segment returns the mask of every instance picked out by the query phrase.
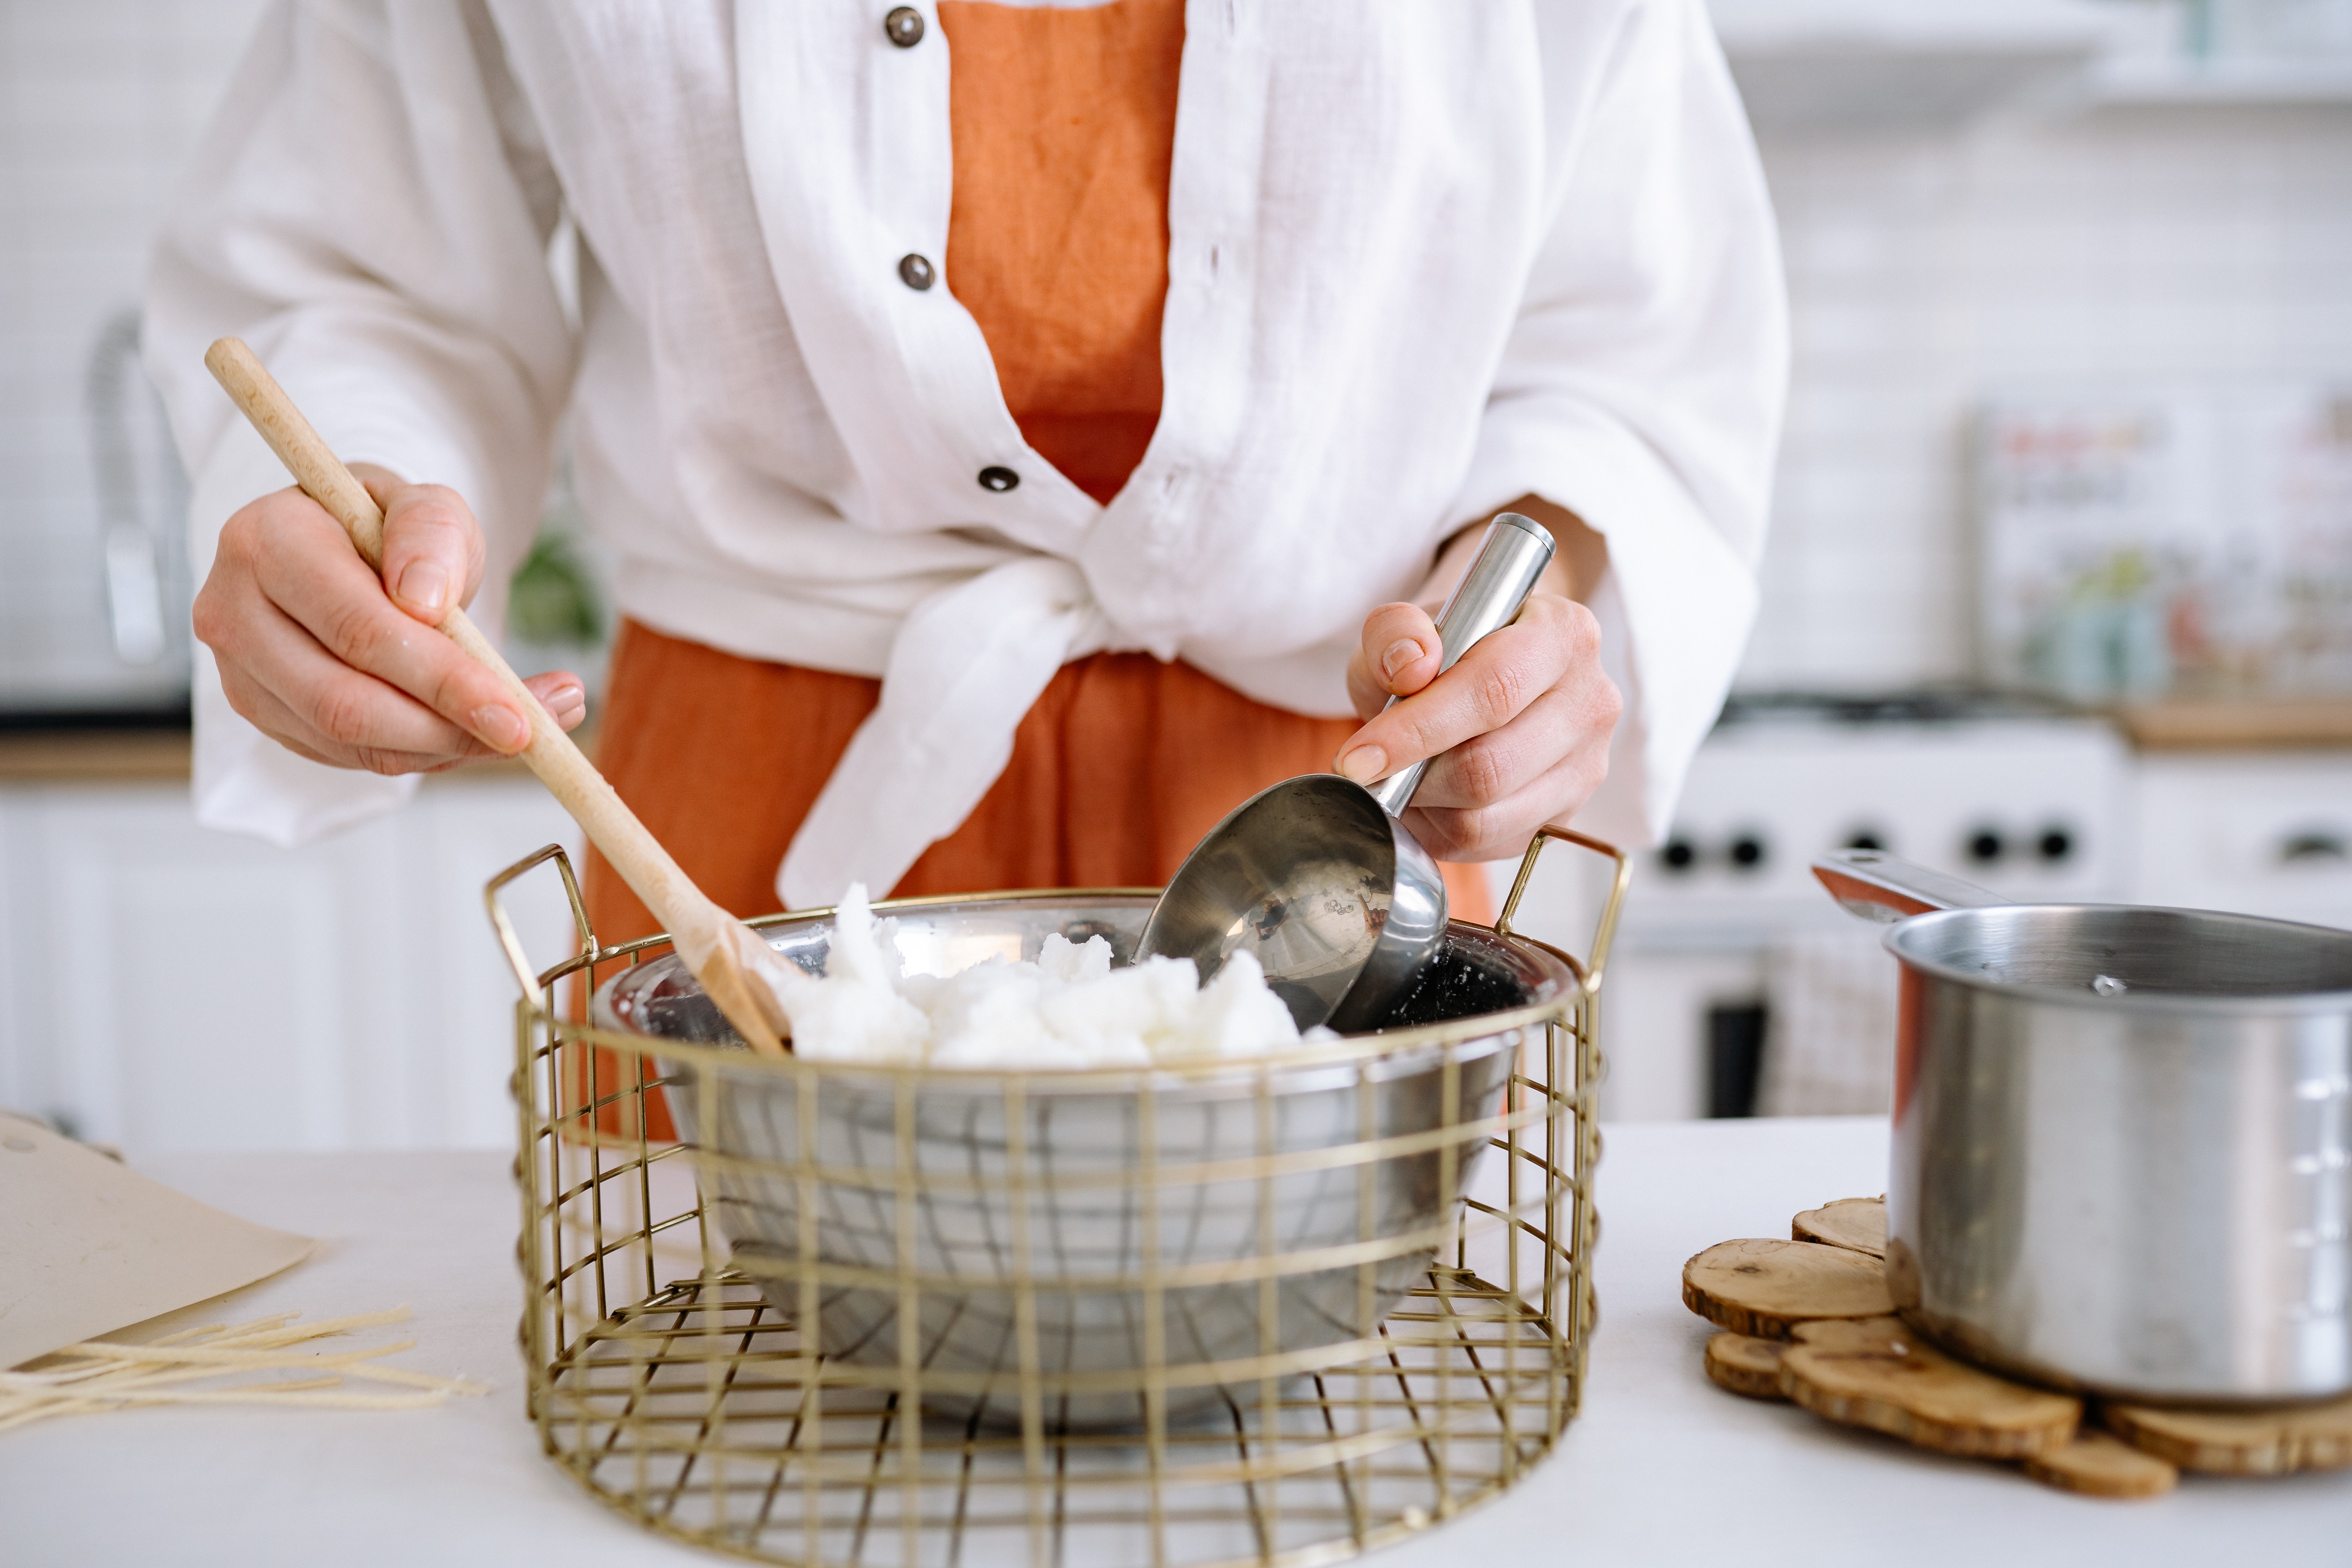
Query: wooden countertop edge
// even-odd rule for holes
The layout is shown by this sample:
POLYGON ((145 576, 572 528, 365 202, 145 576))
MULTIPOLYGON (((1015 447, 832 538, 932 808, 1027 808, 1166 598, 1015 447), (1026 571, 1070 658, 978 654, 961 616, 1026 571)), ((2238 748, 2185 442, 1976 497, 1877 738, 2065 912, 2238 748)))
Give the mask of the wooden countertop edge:
MULTIPOLYGON (((0 731, 0 784, 70 784, 127 783, 187 783, 191 775, 192 739, 188 731, 166 730, 0 731)), ((530 776, 520 761, 502 759, 471 763, 440 778, 473 780, 530 776)), ((585 729, 573 736, 593 759, 595 736, 585 729)))
POLYGON ((2146 752, 2352 749, 2352 700, 2185 700, 2121 705, 2112 714, 2136 748, 2146 752))
POLYGON ((185 731, 14 731, 0 734, 0 784, 186 782, 190 772, 191 737, 185 731))
MULTIPOLYGON (((2137 751, 2150 753, 2352 750, 2352 699, 2257 701, 2173 701, 2118 706, 2110 714, 2137 751)), ((184 731, 157 730, 0 731, 0 784, 138 783, 185 783, 190 776, 191 736, 184 731)), ((521 763, 501 760, 470 764, 447 777, 475 779, 529 776, 521 763)), ((573 736, 593 759, 596 744, 592 725, 573 736)))

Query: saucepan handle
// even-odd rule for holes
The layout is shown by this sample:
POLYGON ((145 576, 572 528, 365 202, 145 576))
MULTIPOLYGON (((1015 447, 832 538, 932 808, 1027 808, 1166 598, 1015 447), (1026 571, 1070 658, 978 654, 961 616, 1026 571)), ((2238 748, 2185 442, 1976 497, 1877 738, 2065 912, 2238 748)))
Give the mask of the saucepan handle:
POLYGON ((1890 923, 1913 915, 1941 910, 1998 906, 2011 901, 1976 884, 1876 850, 1843 850, 1826 854, 1811 864, 1815 876, 1849 912, 1870 921, 1890 923))
MULTIPOLYGON (((1451 668, 1472 646, 1487 635, 1513 623, 1555 553, 1555 542, 1547 529, 1517 512, 1499 513, 1488 527, 1478 554, 1442 611, 1437 625, 1442 648, 1440 673, 1451 668)), ((1429 763, 1426 759, 1369 787, 1373 796, 1393 818, 1403 815, 1429 763)))

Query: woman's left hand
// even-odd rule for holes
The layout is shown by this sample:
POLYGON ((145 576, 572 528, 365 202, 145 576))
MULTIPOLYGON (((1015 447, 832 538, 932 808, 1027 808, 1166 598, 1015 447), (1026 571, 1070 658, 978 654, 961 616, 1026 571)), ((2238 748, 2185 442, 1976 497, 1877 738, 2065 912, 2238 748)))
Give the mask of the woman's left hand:
POLYGON ((1588 595, 1606 555, 1601 541, 1567 510, 1527 498, 1508 508, 1535 517, 1559 536, 1560 552, 1514 624, 1488 635, 1440 677, 1441 647, 1432 614, 1475 554, 1484 527, 1466 529, 1444 550, 1418 602, 1385 605, 1370 614, 1347 674, 1351 700, 1366 723, 1338 752, 1336 771, 1368 784, 1433 756, 1404 819, 1420 842, 1439 860, 1482 861, 1517 856, 1539 825, 1563 825, 1589 800, 1606 774, 1610 742, 1622 706, 1621 694, 1601 667, 1599 627, 1591 613, 1570 594, 1588 595), (1391 695, 1403 699, 1381 712, 1391 695))

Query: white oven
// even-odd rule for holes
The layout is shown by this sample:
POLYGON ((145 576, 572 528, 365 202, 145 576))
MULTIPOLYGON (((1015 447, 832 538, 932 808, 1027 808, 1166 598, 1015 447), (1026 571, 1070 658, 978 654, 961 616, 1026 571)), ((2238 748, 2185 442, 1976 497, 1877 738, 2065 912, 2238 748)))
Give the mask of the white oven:
POLYGON ((2352 926, 2352 752, 2336 749, 2256 752, 2160 754, 2140 758, 2136 777, 2138 864, 2135 898, 2141 902, 2224 909, 2331 925, 2352 926))

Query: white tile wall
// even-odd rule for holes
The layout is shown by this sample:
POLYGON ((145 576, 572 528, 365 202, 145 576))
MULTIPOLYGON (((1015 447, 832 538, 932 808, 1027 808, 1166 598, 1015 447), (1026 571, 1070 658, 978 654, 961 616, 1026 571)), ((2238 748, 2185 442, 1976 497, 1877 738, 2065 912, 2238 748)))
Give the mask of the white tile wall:
MULTIPOLYGON (((1967 409, 1983 389, 2068 378, 2352 374, 2352 106, 2108 110, 1941 133, 1771 141, 1764 156, 1785 231, 1795 310, 1796 377, 1759 625, 1742 678, 1746 685, 1870 686, 1965 675, 1971 666, 1969 546, 1960 483, 1967 409)), ((80 392, 91 340, 108 317, 136 300, 149 235, 263 0, 0 0, 0 699, 2 707, 27 693, 118 695, 140 684, 106 644, 97 509, 80 392)))
POLYGON ((1783 230, 1795 315, 1793 395, 1763 579, 1764 609, 1741 676, 1742 685, 1852 688, 1964 677, 1972 671, 1971 558, 1962 480, 1969 407, 1985 391, 2082 380, 2352 376, 2352 105, 2117 109, 2000 121, 1948 134, 1769 140, 1763 153, 1783 230))
POLYGON ((122 666, 108 641, 100 521, 82 392, 92 344, 105 321, 138 300, 150 240, 181 169, 231 73, 263 0, 0 0, 0 707, 42 698, 53 703, 121 701, 155 690, 167 676, 122 666))

